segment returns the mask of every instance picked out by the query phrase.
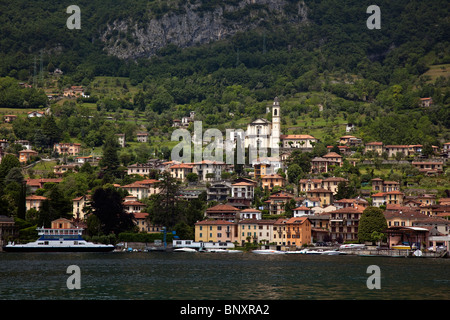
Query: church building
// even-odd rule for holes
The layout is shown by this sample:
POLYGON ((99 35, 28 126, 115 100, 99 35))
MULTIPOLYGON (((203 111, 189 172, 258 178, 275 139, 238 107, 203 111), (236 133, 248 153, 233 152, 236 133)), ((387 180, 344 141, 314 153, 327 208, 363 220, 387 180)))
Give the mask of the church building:
POLYGON ((280 111, 280 107, 279 102, 277 96, 274 100, 272 108, 272 122, 262 118, 257 119, 252 122, 247 126, 247 130, 245 138, 245 148, 251 146, 260 150, 262 149, 271 150, 275 149, 278 150, 280 141, 281 130, 280 111))

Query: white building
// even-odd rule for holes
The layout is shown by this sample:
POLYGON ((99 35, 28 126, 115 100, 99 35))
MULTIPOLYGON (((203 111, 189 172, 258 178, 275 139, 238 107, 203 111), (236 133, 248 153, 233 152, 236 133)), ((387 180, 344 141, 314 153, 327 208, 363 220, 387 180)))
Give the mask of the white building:
POLYGON ((247 148, 251 146, 258 149, 256 150, 265 149, 274 149, 278 150, 279 146, 281 131, 280 110, 280 106, 277 98, 275 98, 273 103, 272 110, 272 122, 261 118, 254 121, 248 124, 245 139, 245 147, 247 148))

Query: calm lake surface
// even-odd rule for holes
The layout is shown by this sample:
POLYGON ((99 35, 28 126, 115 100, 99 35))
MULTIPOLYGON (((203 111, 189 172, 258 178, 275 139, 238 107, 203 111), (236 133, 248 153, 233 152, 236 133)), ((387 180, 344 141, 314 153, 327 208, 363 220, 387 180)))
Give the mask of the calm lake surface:
POLYGON ((446 300, 450 299, 450 259, 414 258, 385 258, 348 256, 288 255, 259 255, 251 253, 167 253, 114 252, 106 253, 0 253, 0 300, 198 300, 446 300), (81 272, 81 289, 68 290, 67 279, 72 275, 66 272, 70 265, 77 265, 81 272), (372 275, 366 271, 370 265, 379 266, 381 273, 381 289, 367 289, 366 281, 372 275))

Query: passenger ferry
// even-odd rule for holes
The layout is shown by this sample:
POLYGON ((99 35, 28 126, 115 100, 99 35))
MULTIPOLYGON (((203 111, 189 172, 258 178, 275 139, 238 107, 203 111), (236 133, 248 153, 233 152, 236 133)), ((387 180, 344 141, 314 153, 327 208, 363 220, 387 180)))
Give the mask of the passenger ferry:
POLYGON ((17 244, 9 242, 7 246, 3 246, 3 250, 7 252, 108 252, 114 250, 114 245, 97 244, 90 242, 88 242, 82 238, 82 228, 55 229, 47 228, 37 228, 38 234, 41 237, 36 241, 25 244, 17 244))

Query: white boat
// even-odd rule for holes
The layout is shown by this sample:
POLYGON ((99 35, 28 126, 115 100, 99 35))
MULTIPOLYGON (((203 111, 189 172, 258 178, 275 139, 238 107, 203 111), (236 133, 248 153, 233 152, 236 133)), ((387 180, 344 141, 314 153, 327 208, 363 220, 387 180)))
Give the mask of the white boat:
POLYGON ((206 252, 219 253, 225 253, 229 250, 223 249, 207 249, 206 252))
POLYGON ((322 252, 320 251, 313 250, 309 250, 305 252, 307 253, 305 254, 322 254, 322 252))
POLYGON ((302 250, 287 251, 284 253, 288 254, 305 254, 309 251, 306 249, 302 250))
POLYGON ((114 245, 97 244, 87 241, 82 238, 82 228, 61 229, 37 228, 38 234, 41 237, 36 241, 25 244, 20 244, 10 243, 2 248, 7 252, 108 252, 114 250, 114 245))
POLYGON ((324 251, 320 253, 323 255, 340 255, 341 253, 339 251, 335 250, 327 250, 329 251, 324 251))
POLYGON ((283 251, 267 249, 261 249, 259 250, 252 250, 253 253, 260 254, 284 254, 287 252, 283 251))
POLYGON ((178 248, 173 250, 175 252, 199 252, 195 249, 191 248, 178 248))
POLYGON ((343 244, 345 245, 341 245, 339 249, 364 249, 365 247, 365 245, 363 244, 343 244))

